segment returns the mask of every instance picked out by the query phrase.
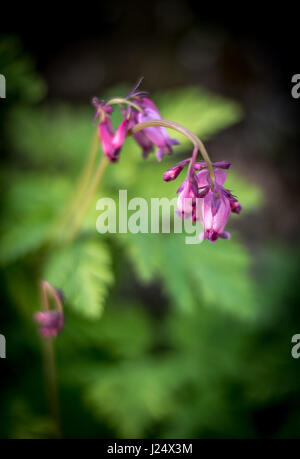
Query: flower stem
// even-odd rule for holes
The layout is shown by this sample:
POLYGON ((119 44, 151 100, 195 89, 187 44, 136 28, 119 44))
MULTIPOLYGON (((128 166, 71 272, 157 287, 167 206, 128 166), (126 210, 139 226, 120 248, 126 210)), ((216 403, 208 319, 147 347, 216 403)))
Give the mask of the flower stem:
POLYGON ((78 210, 74 220, 73 225, 67 239, 69 243, 73 240, 77 233, 79 229, 81 223, 89 207, 97 189, 100 182, 109 163, 108 159, 104 156, 103 156, 94 175, 90 185, 85 195, 85 200, 78 210))
POLYGON ((60 236, 69 223, 73 215, 84 192, 85 192, 92 173, 96 158, 98 150, 99 142, 99 137, 98 128, 97 126, 92 142, 88 158, 75 190, 72 194, 72 198, 60 222, 55 223, 52 235, 56 236, 60 236))
POLYGON ((194 167, 193 167, 196 160, 196 159, 198 152, 198 147, 195 146, 193 151, 192 158, 191 158, 189 163, 188 174, 187 174, 189 179, 191 180, 193 175, 194 175, 194 167))
MULTIPOLYGON (((61 429, 59 405, 57 382, 56 367, 54 343, 53 338, 45 338, 43 341, 43 364, 44 372, 45 388, 48 400, 49 408, 55 429, 55 435, 57 438, 61 438, 61 429)), ((58 294, 54 287, 47 281, 41 281, 41 297, 43 309, 47 312, 50 308, 49 299, 49 293, 51 294, 55 302, 57 309, 62 312, 63 311, 61 299, 60 299, 58 294)))
POLYGON ((43 364, 44 372, 45 386, 49 407, 50 412, 53 423, 55 427, 55 436, 61 439, 61 429, 60 418, 59 405, 57 383, 56 366, 55 355, 54 342, 53 338, 47 338, 43 340, 43 364))
POLYGON ((186 128, 181 125, 177 123, 165 120, 149 120, 151 121, 146 121, 138 124, 134 126, 131 130, 132 134, 136 133, 145 128, 155 126, 161 126, 167 128, 172 129, 182 134, 189 139, 200 152, 203 158, 207 165, 209 172, 211 180, 212 186, 213 188, 214 180, 214 175, 212 163, 210 159, 206 149, 202 141, 194 134, 186 128))
POLYGON ((138 111, 141 112, 143 112, 143 109, 136 104, 132 102, 125 98, 112 98, 114 99, 110 99, 106 104, 106 105, 121 104, 126 104, 132 107, 138 111))

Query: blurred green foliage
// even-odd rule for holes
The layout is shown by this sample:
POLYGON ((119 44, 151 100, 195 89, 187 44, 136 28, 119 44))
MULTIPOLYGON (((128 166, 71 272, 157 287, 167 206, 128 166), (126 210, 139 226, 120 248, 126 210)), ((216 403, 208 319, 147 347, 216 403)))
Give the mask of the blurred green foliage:
POLYGON ((29 56, 24 54, 22 45, 19 39, 14 36, 0 36, 0 57, 1 73, 5 76, 7 84, 6 87, 6 97, 11 101, 18 102, 31 103, 40 101, 46 95, 46 86, 42 79, 35 71, 35 67, 33 61, 29 56))
MULTIPOLYGON (((66 325, 56 342, 61 412, 64 437, 241 437, 265 435, 296 435, 300 420, 296 407, 289 405, 297 393, 297 364, 289 356, 289 342, 272 327, 283 319, 280 305, 289 291, 291 304, 295 301, 288 284, 296 271, 295 254, 282 249, 265 252, 259 269, 271 273, 262 286, 257 273, 257 264, 236 231, 231 241, 219 241, 215 244, 185 245, 183 234, 128 234, 98 235, 95 227, 97 216, 94 199, 79 236, 72 245, 49 245, 49 235, 72 196, 74 182, 84 163, 94 131, 92 107, 76 107, 55 103, 40 106, 30 104, 40 99, 45 87, 32 71, 28 61, 18 57, 18 45, 12 54, 17 70, 10 67, 10 58, 2 44, 0 55, 10 73, 13 86, 25 94, 23 102, 10 106, 5 123, 5 136, 10 157, 1 173, 3 193, 0 252, 3 297, 8 305, 4 330, 10 349, 0 424, 0 435, 4 437, 25 438, 52 437, 53 431, 44 399, 39 339, 31 315, 40 308, 37 287, 39 279, 44 278, 64 290, 66 325), (262 408, 276 403, 284 407, 277 423, 261 426, 254 416, 262 408)), ((174 155, 158 164, 153 156, 143 162, 138 146, 129 138, 122 151, 120 162, 109 167, 97 195, 118 198, 118 189, 128 189, 128 197, 174 197, 179 183, 163 183, 161 174, 176 158, 187 157, 190 146, 179 136, 181 143, 174 155)), ((242 113, 237 104, 197 88, 186 88, 153 95, 163 117, 181 123, 204 139, 240 120, 242 113)), ((235 173, 229 172, 230 187, 238 195, 246 213, 261 203, 261 191, 235 173)), ((284 324, 288 331, 293 321, 291 312, 284 324)), ((117 112, 113 122, 119 122, 117 112)))

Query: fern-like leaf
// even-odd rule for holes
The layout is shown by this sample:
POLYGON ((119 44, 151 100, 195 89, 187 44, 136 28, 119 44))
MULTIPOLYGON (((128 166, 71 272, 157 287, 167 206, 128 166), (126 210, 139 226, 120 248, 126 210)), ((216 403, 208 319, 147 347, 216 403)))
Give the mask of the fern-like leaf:
POLYGON ((91 318, 100 317, 108 291, 108 287, 112 284, 113 278, 110 252, 105 244, 100 241, 91 241, 87 240, 76 242, 71 246, 59 248, 50 256, 46 263, 43 276, 52 284, 62 289, 66 298, 67 304, 84 315, 91 318))

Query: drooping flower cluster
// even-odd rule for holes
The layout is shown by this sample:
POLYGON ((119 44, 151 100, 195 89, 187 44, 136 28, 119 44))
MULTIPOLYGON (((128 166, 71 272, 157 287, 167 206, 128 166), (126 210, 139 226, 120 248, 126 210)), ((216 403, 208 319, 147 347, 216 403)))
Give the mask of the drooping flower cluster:
POLYGON ((225 170, 230 168, 230 163, 223 161, 212 163, 214 176, 213 183, 205 162, 194 162, 189 158, 177 164, 164 173, 163 178, 167 182, 176 179, 186 165, 191 162, 187 177, 177 190, 179 194, 177 202, 177 214, 182 216, 182 218, 192 218, 193 221, 199 221, 203 223, 204 227, 203 239, 207 239, 211 242, 215 242, 220 237, 226 239, 230 238, 230 234, 224 230, 231 212, 239 214, 242 209, 241 205, 231 191, 223 187, 227 175, 225 170))
POLYGON ((131 134, 142 149, 143 158, 147 158, 150 153, 156 150, 157 161, 161 161, 166 154, 172 154, 172 146, 180 143, 175 139, 171 139, 165 127, 177 130, 184 134, 193 142, 195 147, 192 157, 178 163, 163 174, 164 181, 168 182, 176 179, 187 164, 189 166, 187 176, 177 191, 178 195, 176 214, 184 218, 190 218, 194 221, 201 221, 205 227, 201 238, 214 242, 219 238, 229 239, 230 234, 224 229, 231 213, 239 214, 242 208, 235 196, 227 189, 223 187, 226 179, 226 170, 230 168, 230 163, 223 161, 211 163, 202 142, 187 129, 172 122, 163 120, 156 105, 147 96, 146 92, 137 90, 142 78, 126 97, 111 99, 106 102, 94 98, 92 102, 96 108, 96 116, 99 120, 99 133, 103 151, 111 163, 119 159, 121 149, 128 135, 131 134), (119 127, 114 131, 110 117, 113 111, 112 104, 119 104, 123 118, 119 127), (202 146, 204 162, 196 162, 197 151, 202 146))
MULTIPOLYGON (((128 133, 135 125, 152 120, 161 120, 162 118, 160 113, 153 101, 146 97, 147 93, 143 91, 136 91, 141 81, 141 78, 137 84, 126 97, 112 100, 119 103, 123 117, 123 119, 119 127, 114 131, 110 118, 113 108, 110 102, 100 101, 96 98, 91 101, 96 108, 96 117, 99 117, 99 135, 103 151, 111 163, 115 162, 119 159, 119 155, 128 133)), ((161 126, 148 127, 134 134, 133 137, 142 149, 142 155, 145 158, 156 149, 156 158, 160 162, 165 154, 171 154, 173 150, 172 146, 180 143, 175 139, 171 139, 166 129, 161 126)))

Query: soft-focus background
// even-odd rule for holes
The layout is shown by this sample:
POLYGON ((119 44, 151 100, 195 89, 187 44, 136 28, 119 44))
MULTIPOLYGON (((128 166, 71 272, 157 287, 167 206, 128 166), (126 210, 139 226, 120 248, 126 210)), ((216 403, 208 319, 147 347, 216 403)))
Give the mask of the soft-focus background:
MULTIPOLYGON (((44 388, 41 342, 31 316, 40 308, 38 281, 43 278, 64 290, 66 325, 55 344, 62 430, 63 437, 122 438, 165 438, 300 437, 300 361, 291 357, 291 337, 300 331, 298 278, 299 242, 298 134, 297 123, 300 102, 291 98, 291 76, 299 71, 296 65, 296 32, 291 17, 274 8, 267 20, 253 7, 243 6, 243 11, 204 9, 200 2, 168 0, 143 4, 139 2, 109 2, 63 13, 59 8, 37 13, 30 25, 21 10, 7 22, 0 37, 0 71, 7 79, 7 99, 0 99, 1 199, 2 206, 0 254, 1 275, 0 333, 7 337, 7 360, 0 360, 0 438, 45 438, 56 436, 44 388), (47 246, 48 233, 72 196, 74 184, 84 164, 94 131, 91 98, 125 94, 141 74, 144 78, 142 89, 148 90, 165 118, 181 123, 205 140, 212 159, 232 161, 228 182, 244 208, 240 216, 233 215, 229 224, 232 240, 186 246, 183 235, 99 235, 94 228, 98 214, 94 200, 80 233, 72 245, 47 246), (287 16, 289 28, 282 34, 287 16)), ((125 145, 119 163, 109 166, 96 196, 118 197, 118 189, 127 189, 129 197, 174 197, 178 184, 162 182, 163 171, 190 153, 190 145, 181 138, 181 146, 159 165, 151 155, 145 162, 131 138, 125 145)))

